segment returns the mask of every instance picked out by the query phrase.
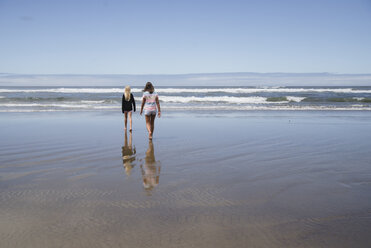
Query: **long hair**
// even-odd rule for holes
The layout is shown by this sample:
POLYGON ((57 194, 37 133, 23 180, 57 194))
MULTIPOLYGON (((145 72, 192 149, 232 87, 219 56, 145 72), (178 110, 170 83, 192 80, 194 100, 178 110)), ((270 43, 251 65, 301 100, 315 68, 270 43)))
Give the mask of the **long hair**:
POLYGON ((128 101, 130 100, 130 96, 131 92, 130 86, 126 86, 125 89, 125 94, 124 92, 125 98, 125 100, 128 101))
POLYGON ((143 92, 147 91, 152 94, 154 91, 154 87, 151 82, 147 82, 143 91, 143 92))

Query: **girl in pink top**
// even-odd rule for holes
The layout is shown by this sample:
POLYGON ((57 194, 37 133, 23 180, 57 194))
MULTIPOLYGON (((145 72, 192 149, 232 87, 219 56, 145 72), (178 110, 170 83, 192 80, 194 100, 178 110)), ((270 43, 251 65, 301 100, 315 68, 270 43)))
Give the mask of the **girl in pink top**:
POLYGON ((161 114, 160 105, 157 93, 154 92, 154 88, 151 82, 147 82, 145 87, 143 91, 143 95, 141 108, 140 115, 142 115, 144 108, 144 112, 146 121, 146 126, 149 133, 149 139, 152 140, 154 128, 154 121, 157 113, 157 108, 158 109, 158 117, 161 117, 161 114))

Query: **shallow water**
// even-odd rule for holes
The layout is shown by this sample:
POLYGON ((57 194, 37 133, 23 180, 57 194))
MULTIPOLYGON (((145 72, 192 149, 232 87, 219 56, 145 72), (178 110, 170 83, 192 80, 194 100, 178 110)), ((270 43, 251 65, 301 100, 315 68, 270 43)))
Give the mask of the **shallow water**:
POLYGON ((371 227, 371 156, 369 152, 371 141, 371 115, 366 112, 306 112, 254 112, 247 115, 235 114, 223 114, 219 116, 172 114, 157 120, 153 143, 148 142, 143 118, 135 115, 133 135, 124 136, 122 115, 117 114, 65 113, 1 114, 0 119, 1 136, 0 147, 0 247, 238 247, 368 247, 371 241, 369 234, 371 227))

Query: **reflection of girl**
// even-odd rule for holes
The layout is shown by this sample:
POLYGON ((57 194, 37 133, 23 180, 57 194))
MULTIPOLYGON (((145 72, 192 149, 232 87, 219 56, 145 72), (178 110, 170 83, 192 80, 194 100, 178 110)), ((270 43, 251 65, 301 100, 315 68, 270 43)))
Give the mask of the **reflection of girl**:
POLYGON ((149 143, 148 151, 147 149, 145 160, 145 164, 141 166, 142 173, 143 185, 146 190, 151 190, 159 184, 159 180, 160 170, 161 167, 156 165, 156 161, 155 158, 153 144, 151 140, 149 143))
POLYGON ((136 150, 135 147, 133 149, 132 142, 132 135, 130 132, 129 141, 128 143, 127 134, 125 131, 125 143, 123 147, 122 148, 122 155, 123 163, 125 170, 126 174, 129 175, 131 174, 131 169, 135 166, 131 163, 136 160, 135 159, 136 150))
POLYGON ((149 133, 149 138, 151 141, 153 133, 154 129, 154 123, 158 108, 158 116, 161 117, 161 113, 159 99, 157 93, 154 92, 154 88, 151 82, 147 82, 143 91, 143 95, 141 109, 140 114, 142 115, 143 110, 144 108, 144 112, 146 121, 146 126, 149 133), (157 105, 157 109, 156 109, 156 105, 157 105))
POLYGON ((122 101, 122 113, 124 113, 125 119, 125 130, 127 130, 127 118, 129 114, 130 131, 131 133, 132 129, 132 112, 133 108, 135 113, 136 109, 135 100, 131 92, 130 86, 126 86, 125 89, 125 93, 123 94, 122 101))

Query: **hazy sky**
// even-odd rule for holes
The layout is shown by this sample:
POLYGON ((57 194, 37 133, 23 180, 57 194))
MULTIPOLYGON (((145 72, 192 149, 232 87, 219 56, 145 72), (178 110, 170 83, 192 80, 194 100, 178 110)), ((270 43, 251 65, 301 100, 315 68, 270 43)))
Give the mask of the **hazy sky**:
POLYGON ((0 0, 0 72, 7 73, 52 74, 165 74, 219 72, 320 72, 343 73, 371 73, 371 0, 244 0, 194 0, 173 1, 151 0, 116 1, 76 0, 0 0))

